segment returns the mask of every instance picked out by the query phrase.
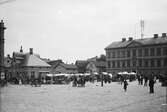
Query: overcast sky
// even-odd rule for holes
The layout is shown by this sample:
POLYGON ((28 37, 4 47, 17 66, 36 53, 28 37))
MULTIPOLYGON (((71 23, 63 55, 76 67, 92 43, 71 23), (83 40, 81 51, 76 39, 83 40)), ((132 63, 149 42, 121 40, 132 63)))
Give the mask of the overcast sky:
POLYGON ((144 30, 145 37, 150 37, 156 33, 160 34, 163 33, 167 33, 167 0, 9 0, 12 2, 3 2, 7 0, 0 0, 0 19, 3 19, 7 28, 5 32, 5 54, 12 54, 13 51, 19 51, 21 44, 23 47, 24 52, 28 52, 29 48, 33 48, 35 53, 41 54, 39 55, 44 58, 57 59, 63 59, 64 62, 75 62, 75 60, 82 60, 103 54, 105 54, 104 48, 114 41, 118 41, 125 37, 129 37, 140 38, 140 20, 144 18, 145 24, 145 32, 144 30))

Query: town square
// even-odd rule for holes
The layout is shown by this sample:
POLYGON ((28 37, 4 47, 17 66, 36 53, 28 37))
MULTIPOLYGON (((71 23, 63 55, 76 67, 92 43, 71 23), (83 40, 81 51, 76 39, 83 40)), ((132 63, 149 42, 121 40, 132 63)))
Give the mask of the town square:
POLYGON ((167 110, 167 22, 167 17, 166 13, 167 1, 147 0, 0 0, 0 112, 166 112, 167 110))
POLYGON ((43 85, 40 87, 33 87, 33 88, 29 85, 9 85, 8 87, 1 90, 1 112, 31 112, 29 111, 37 112, 166 112, 167 106, 163 105, 166 101, 166 91, 165 87, 161 87, 160 83, 158 81, 155 85, 155 94, 149 94, 149 91, 148 87, 140 86, 137 82, 133 82, 129 83, 129 87, 126 93, 122 88, 122 85, 115 82, 110 83, 112 84, 105 83, 103 87, 99 86, 102 84, 95 82, 93 83, 86 83, 85 87, 72 87, 72 84, 66 85, 43 85))

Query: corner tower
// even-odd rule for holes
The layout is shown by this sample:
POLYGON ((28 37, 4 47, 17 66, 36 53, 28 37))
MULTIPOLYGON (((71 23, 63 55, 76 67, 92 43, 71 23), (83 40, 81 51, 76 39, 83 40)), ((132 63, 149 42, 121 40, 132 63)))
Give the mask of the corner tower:
POLYGON ((0 25, 0 75, 4 74, 4 31, 6 28, 5 29, 3 20, 1 20, 0 25))

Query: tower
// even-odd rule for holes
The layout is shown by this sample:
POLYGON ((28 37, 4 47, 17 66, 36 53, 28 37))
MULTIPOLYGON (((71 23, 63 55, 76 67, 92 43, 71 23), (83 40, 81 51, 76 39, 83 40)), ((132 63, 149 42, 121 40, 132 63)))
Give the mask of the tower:
POLYGON ((6 28, 5 29, 3 20, 1 20, 0 25, 0 74, 1 76, 4 75, 4 31, 6 28))

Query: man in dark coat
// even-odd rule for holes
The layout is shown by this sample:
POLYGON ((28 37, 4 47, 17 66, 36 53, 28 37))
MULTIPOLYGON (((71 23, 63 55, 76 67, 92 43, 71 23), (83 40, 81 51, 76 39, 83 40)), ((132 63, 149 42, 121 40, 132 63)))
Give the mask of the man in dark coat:
POLYGON ((144 78, 144 86, 147 86, 148 78, 146 75, 144 78))
POLYGON ((123 87, 125 92, 127 91, 127 88, 128 84, 126 80, 124 80, 123 85, 124 83, 123 87))
POLYGON ((153 93, 154 93, 154 83, 155 83, 153 78, 150 78, 149 83, 150 90, 150 94, 153 93))

